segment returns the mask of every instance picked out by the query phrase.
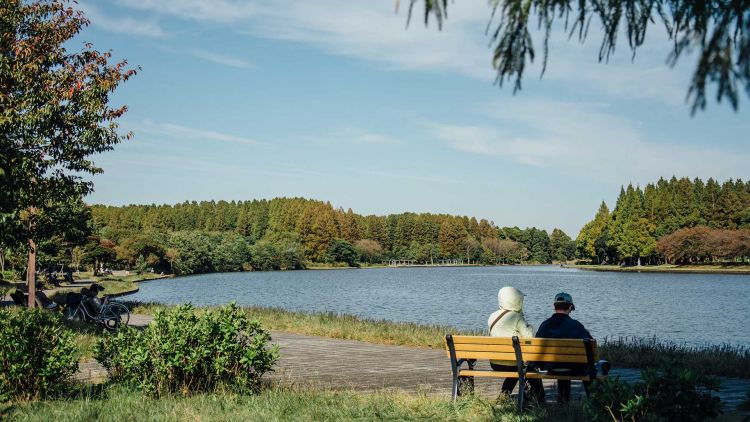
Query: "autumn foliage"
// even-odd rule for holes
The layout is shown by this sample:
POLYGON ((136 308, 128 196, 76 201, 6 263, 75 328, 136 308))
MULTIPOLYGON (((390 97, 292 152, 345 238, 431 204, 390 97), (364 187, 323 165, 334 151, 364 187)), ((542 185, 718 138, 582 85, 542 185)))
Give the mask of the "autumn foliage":
POLYGON ((732 260, 745 260, 750 259, 750 229, 731 230, 727 229, 714 229, 703 226, 687 228, 678 230, 671 234, 663 237, 657 242, 657 251, 664 256, 667 262, 681 264, 701 262, 710 262, 732 260))

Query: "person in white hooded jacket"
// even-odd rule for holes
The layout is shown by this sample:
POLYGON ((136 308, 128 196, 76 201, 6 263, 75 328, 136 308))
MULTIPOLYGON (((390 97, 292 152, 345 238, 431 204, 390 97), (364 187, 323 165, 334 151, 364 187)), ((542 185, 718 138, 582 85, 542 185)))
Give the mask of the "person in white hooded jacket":
MULTIPOLYGON (((488 324, 490 336, 497 337, 534 337, 534 329, 525 319, 523 312, 523 304, 524 296, 522 292, 516 288, 511 286, 506 286, 499 290, 498 295, 499 309, 491 314, 488 319, 488 324)), ((517 371, 517 366, 515 361, 503 361, 493 360, 489 362, 494 371, 514 372, 517 371)), ((502 385, 501 391, 506 394, 510 394, 518 381, 518 378, 506 378, 502 385)), ((542 384, 540 379, 529 379, 531 390, 536 391, 533 384, 538 383, 542 384)), ((543 400, 543 397, 538 397, 537 400, 543 400)))

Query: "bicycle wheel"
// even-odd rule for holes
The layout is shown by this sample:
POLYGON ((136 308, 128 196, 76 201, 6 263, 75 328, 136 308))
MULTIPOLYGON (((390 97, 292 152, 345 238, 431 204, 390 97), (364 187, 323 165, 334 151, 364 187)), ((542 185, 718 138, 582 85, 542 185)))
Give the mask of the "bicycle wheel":
POLYGON ((119 316, 120 322, 123 326, 127 326, 129 322, 130 314, 129 310, 124 304, 117 302, 111 302, 109 305, 110 311, 115 315, 119 316))
POLYGON ((112 331, 116 331, 121 325, 121 318, 119 314, 114 310, 110 304, 107 304, 102 307, 98 316, 97 317, 97 321, 101 323, 108 330, 112 331))

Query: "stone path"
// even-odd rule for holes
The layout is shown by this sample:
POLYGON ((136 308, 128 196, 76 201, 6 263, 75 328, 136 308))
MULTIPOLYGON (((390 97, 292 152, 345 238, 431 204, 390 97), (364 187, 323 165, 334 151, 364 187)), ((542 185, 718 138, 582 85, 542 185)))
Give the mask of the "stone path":
MULTIPOLYGON (((351 389, 362 391, 393 389, 409 392, 422 392, 450 397, 451 375, 449 361, 444 351, 367 343, 358 341, 334 339, 283 332, 272 332, 273 342, 280 346, 280 360, 274 373, 270 374, 270 379, 289 383, 313 386, 329 389, 351 389)), ((722 390, 719 394, 727 410, 733 409, 744 400, 746 392, 750 389, 750 380, 722 378, 722 390)), ((106 379, 106 371, 94 361, 81 362, 78 379, 95 382, 106 379)), ((476 392, 486 398, 498 397, 501 380, 494 379, 476 378, 476 392)), ((640 379, 640 371, 626 368, 615 368, 609 375, 632 382, 640 379)), ((130 325, 144 328, 151 320, 151 316, 134 314, 130 318, 130 325)), ((555 381, 544 380, 547 397, 555 397, 555 381)), ((580 382, 573 382, 573 395, 579 397, 584 393, 580 382)), ((484 368, 489 366, 487 362, 480 362, 477 367, 484 368)))

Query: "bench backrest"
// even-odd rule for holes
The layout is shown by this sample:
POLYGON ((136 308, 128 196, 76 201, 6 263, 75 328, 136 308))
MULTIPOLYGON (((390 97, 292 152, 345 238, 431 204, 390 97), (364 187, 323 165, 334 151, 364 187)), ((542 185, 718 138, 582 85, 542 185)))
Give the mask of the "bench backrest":
MULTIPOLYGON (((521 338, 517 340, 523 362, 548 363, 587 363, 592 364, 598 361, 598 348, 595 340, 527 338, 521 338), (587 341, 590 346, 586 345, 587 341)), ((450 336, 446 337, 446 347, 449 357, 451 357, 451 343, 456 360, 467 359, 488 359, 493 360, 516 361, 517 356, 513 338, 478 336, 450 336)))

